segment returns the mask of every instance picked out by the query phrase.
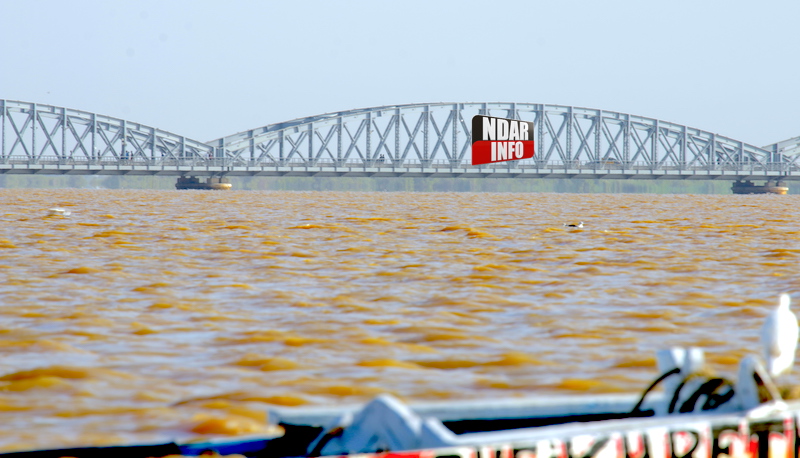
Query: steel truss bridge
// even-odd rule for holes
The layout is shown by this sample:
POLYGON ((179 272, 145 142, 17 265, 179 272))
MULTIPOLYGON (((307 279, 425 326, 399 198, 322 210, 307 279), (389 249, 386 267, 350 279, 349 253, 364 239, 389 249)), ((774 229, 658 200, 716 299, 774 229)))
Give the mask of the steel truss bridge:
POLYGON ((362 176, 385 177, 486 177, 739 180, 800 180, 800 136, 762 148, 696 128, 625 113, 557 105, 521 103, 427 103, 374 107, 324 114, 259 127, 207 142, 194 140, 150 126, 98 114, 61 107, 0 99, 0 174, 157 175, 188 176, 362 176), (471 118, 479 114, 534 122, 535 158, 476 166, 471 165, 471 118))

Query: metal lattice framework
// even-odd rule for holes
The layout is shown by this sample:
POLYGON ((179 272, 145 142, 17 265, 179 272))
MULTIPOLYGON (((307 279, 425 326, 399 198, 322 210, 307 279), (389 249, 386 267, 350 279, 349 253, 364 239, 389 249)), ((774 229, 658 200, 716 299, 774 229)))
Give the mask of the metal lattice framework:
POLYGON ((435 176, 715 179, 779 178, 800 179, 799 155, 786 154, 798 138, 761 148, 703 130, 646 117, 601 110, 557 105, 518 103, 441 103, 382 106, 325 114, 272 124, 204 143, 136 123, 75 110, 31 103, 0 100, 0 173, 130 173, 186 175, 435 176), (471 119, 477 114, 533 121, 536 155, 531 159, 478 166, 470 165, 471 119))
POLYGON ((457 167, 468 167, 471 138, 471 117, 478 114, 532 121, 535 126, 536 155, 533 159, 514 162, 515 167, 582 168, 595 165, 660 169, 713 170, 782 169, 794 164, 776 150, 761 148, 703 130, 645 117, 609 111, 556 105, 516 103, 438 103, 375 107, 315 116, 265 126, 222 138, 210 143, 223 150, 226 157, 244 164, 303 164, 307 166, 362 164, 370 166, 407 166, 441 164, 457 167))
POLYGON ((53 171, 50 173, 90 173, 124 165, 125 171, 135 173, 137 167, 198 165, 213 157, 214 148, 204 143, 148 126, 120 119, 77 110, 25 102, 0 100, 0 164, 11 165, 10 169, 40 171, 53 171))
POLYGON ((783 156, 785 160, 793 163, 797 161, 798 157, 800 157, 800 136, 796 137, 762 147, 779 157, 783 156))

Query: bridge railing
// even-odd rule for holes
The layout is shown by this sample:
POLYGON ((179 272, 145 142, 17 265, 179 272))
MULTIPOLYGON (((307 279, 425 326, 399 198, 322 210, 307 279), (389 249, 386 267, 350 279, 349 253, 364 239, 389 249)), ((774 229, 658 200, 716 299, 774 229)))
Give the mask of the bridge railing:
POLYGON ((695 162, 661 162, 634 161, 624 162, 613 160, 591 161, 542 161, 535 159, 478 165, 455 163, 445 160, 417 161, 408 159, 401 164, 394 164, 389 160, 370 160, 350 159, 338 161, 330 159, 304 160, 298 158, 284 161, 246 161, 236 158, 208 158, 192 157, 184 159, 167 157, 156 159, 138 156, 114 158, 106 156, 94 158, 80 157, 43 156, 36 158, 20 155, 6 157, 4 163, 14 166, 55 166, 66 169, 96 166, 102 168, 113 168, 123 166, 148 167, 164 167, 215 168, 222 172, 237 168, 252 169, 293 168, 303 169, 308 168, 363 169, 390 171, 399 171, 417 168, 439 170, 486 170, 487 172, 509 170, 542 171, 560 171, 585 175, 643 173, 649 171, 672 171, 680 173, 727 171, 760 174, 771 172, 785 173, 800 172, 800 165, 786 162, 769 162, 765 163, 745 161, 734 163, 729 162, 700 164, 695 162))
POLYGON ((684 162, 654 163, 643 161, 618 162, 600 161, 548 161, 526 160, 500 163, 477 165, 455 163, 445 160, 419 161, 407 160, 400 164, 394 164, 390 161, 367 161, 350 159, 339 161, 328 159, 321 159, 313 161, 295 159, 287 161, 247 161, 235 160, 227 162, 226 166, 255 168, 264 167, 294 167, 298 168, 309 167, 394 169, 422 168, 443 169, 467 169, 490 170, 516 169, 567 170, 587 173, 613 171, 643 171, 654 170, 695 171, 720 171, 784 172, 800 171, 800 166, 784 162, 762 163, 745 161, 737 164, 728 162, 703 164, 684 162))
POLYGON ((113 167, 126 165, 135 166, 225 166, 227 161, 223 160, 210 160, 197 158, 177 159, 166 158, 162 159, 156 159, 137 157, 125 157, 117 158, 105 156, 93 158, 81 157, 76 157, 44 156, 37 158, 33 158, 26 156, 8 156, 4 161, 0 161, 0 164, 21 165, 33 166, 38 165, 75 166, 98 166, 113 167))

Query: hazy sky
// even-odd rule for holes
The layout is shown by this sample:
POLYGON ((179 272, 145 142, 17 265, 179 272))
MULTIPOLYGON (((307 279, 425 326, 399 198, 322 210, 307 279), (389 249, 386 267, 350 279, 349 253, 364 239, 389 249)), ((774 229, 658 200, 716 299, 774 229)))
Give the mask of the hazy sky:
POLYGON ((800 135, 800 1, 595 1, 434 1, 294 1, 178 0, 128 1, 0 0, 0 98, 64 106, 131 120, 204 141, 280 121, 322 113, 363 107, 421 102, 530 102, 580 106, 643 115, 711 131, 759 146, 800 135))

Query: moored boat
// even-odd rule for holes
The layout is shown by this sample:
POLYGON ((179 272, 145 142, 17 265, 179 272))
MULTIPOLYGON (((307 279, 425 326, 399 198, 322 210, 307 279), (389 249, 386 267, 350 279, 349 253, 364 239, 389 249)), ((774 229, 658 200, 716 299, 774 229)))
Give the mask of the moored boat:
POLYGON ((176 189, 181 190, 199 189, 200 190, 229 190, 232 186, 229 179, 224 177, 208 177, 205 182, 201 182, 199 178, 195 177, 188 177, 180 176, 176 183, 176 189))
POLYGON ((788 186, 782 181, 775 181, 771 180, 766 182, 766 184, 762 186, 758 186, 748 180, 746 181, 738 181, 734 182, 731 189, 734 194, 779 194, 784 195, 788 193, 788 186))
POLYGON ((705 359, 701 350, 675 348, 658 352, 658 367, 663 373, 641 395, 612 395, 474 400, 461 402, 437 402, 408 405, 389 395, 382 395, 363 406, 301 407, 276 407, 269 412, 270 422, 283 429, 282 435, 221 438, 181 443, 18 452, 1 456, 34 457, 163 456, 167 455, 208 456, 236 454, 251 457, 268 458, 353 456, 363 458, 797 458, 800 441, 800 401, 784 402, 769 375, 755 358, 748 356, 741 361, 737 382, 699 375, 705 359))

